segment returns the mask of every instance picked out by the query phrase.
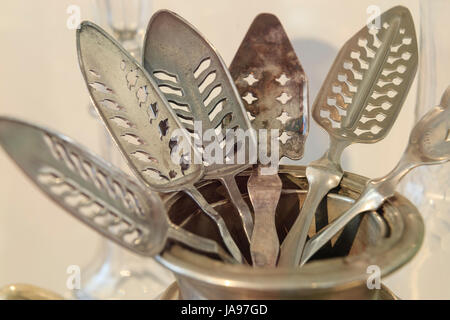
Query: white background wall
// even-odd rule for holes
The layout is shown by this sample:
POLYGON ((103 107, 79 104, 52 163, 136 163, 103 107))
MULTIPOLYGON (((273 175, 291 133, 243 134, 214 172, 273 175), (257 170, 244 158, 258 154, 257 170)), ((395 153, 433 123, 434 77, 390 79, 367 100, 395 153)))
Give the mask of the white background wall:
MULTIPOLYGON (((4 0, 1 5, 0 22, 0 114, 13 116, 45 125, 62 132, 80 142, 94 151, 99 152, 99 133, 98 124, 88 112, 88 95, 78 67, 75 45, 75 31, 66 27, 67 7, 72 4, 80 5, 82 19, 93 19, 93 1, 58 0, 50 1, 4 0)), ((310 81, 310 101, 312 102, 339 48, 349 37, 366 23, 368 5, 378 5, 385 10, 396 4, 403 4, 409 7, 419 28, 419 15, 417 1, 372 1, 351 0, 339 1, 311 0, 198 1, 172 1, 154 0, 153 11, 164 7, 173 10, 194 24, 218 49, 226 63, 230 62, 252 20, 260 12, 270 12, 276 14, 284 25, 310 81)), ((63 212, 40 193, 15 166, 4 153, 0 151, 0 286, 13 282, 27 282, 61 292, 65 291, 66 267, 71 264, 86 265, 93 257, 99 242, 99 236, 63 212)), ((383 175, 395 164, 402 152, 414 119, 415 83, 396 124, 386 139, 376 145, 354 145, 345 150, 343 168, 369 177, 383 175)), ((305 158, 299 163, 305 164, 321 155, 327 147, 327 135, 312 122, 305 158)), ((405 298, 412 297, 409 291, 404 289, 401 270, 395 277, 401 280, 390 281, 392 290, 405 298)), ((443 298, 450 298, 449 290, 443 298)))

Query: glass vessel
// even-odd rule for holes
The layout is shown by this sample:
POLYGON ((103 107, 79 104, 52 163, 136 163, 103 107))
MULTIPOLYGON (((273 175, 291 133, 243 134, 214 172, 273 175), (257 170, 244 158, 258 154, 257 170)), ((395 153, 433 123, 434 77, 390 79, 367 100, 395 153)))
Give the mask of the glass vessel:
MULTIPOLYGON (((153 259, 140 257, 118 246, 106 239, 101 239, 102 243, 94 260, 88 265, 83 268, 81 289, 74 292, 75 296, 80 299, 154 299, 166 289, 174 279, 170 271, 160 265, 153 259)), ((141 56, 141 48, 146 25, 151 15, 151 0, 97 0, 95 8, 96 22, 111 34, 139 61, 141 56)), ((91 103, 89 109, 93 117, 97 118, 99 122, 99 133, 102 137, 100 149, 103 158, 125 171, 129 172, 126 164, 105 128, 103 123, 91 103)))

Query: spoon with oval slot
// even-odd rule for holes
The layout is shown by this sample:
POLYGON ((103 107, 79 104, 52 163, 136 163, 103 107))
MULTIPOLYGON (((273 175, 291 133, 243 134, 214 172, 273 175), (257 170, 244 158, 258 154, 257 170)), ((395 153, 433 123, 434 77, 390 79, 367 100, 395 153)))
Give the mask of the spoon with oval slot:
MULTIPOLYGON (((329 191, 339 185, 344 173, 340 164, 342 151, 353 143, 374 143, 384 138, 388 133, 396 120, 414 78, 418 63, 417 43, 414 24, 409 10, 405 7, 397 6, 385 12, 364 27, 343 45, 337 56, 318 94, 313 106, 313 116, 317 123, 329 133, 330 147, 321 158, 310 163, 306 170, 308 185, 308 194, 300 213, 281 245, 280 256, 278 266, 295 267, 299 264, 312 220, 320 203, 329 191)), ((322 217, 315 217, 321 221, 326 220, 322 217)))
POLYGON ((328 241, 355 217, 359 214, 364 212, 378 209, 388 198, 394 196, 396 186, 405 175, 415 168, 422 165, 428 165, 441 164, 450 160, 450 85, 446 90, 441 100, 440 105, 435 107, 426 114, 415 126, 410 135, 409 143, 402 157, 396 167, 389 173, 385 176, 381 178, 369 180, 361 195, 351 208, 345 212, 330 224, 315 235, 307 242, 301 261, 301 266, 305 263, 328 241))
POLYGON ((252 120, 252 125, 259 133, 259 147, 267 157, 264 161, 260 158, 260 163, 249 178, 247 186, 250 199, 252 203, 255 215, 255 225, 250 244, 250 249, 254 266, 261 267, 275 267, 279 251, 279 241, 275 226, 275 214, 282 187, 282 183, 277 173, 279 158, 286 157, 295 160, 302 159, 304 150, 304 145, 308 132, 308 99, 307 80, 305 74, 286 33, 277 17, 271 14, 263 13, 255 18, 245 36, 230 66, 230 71, 249 115, 252 120), (268 133, 263 136, 262 129, 268 133))
POLYGON ((0 145, 33 182, 50 198, 73 216, 112 241, 140 255, 150 257, 160 253, 164 248, 169 237, 194 249, 218 255, 226 262, 234 261, 216 242, 193 234, 171 223, 167 216, 166 210, 159 196, 154 192, 148 191, 140 184, 120 170, 107 163, 67 137, 48 129, 10 118, 0 117, 0 145))

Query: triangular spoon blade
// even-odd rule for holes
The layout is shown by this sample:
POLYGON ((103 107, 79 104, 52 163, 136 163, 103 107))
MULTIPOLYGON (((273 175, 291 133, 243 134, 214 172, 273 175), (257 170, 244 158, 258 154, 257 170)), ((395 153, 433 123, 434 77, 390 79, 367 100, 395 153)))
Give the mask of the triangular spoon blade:
MULTIPOLYGON (((264 13, 257 16, 252 23, 237 52, 230 66, 230 71, 240 95, 243 99, 246 109, 250 115, 254 129, 278 129, 280 141, 279 158, 285 156, 291 159, 302 159, 305 141, 309 130, 308 89, 308 83, 305 73, 284 29, 277 17, 271 14, 264 13)), ((267 148, 270 152, 270 144, 267 148)))

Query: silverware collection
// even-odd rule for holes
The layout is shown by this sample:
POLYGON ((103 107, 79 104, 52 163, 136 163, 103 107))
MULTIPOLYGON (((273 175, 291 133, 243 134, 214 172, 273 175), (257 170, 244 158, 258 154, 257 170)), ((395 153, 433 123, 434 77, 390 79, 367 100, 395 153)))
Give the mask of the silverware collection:
POLYGON ((406 151, 396 167, 384 177, 370 180, 352 207, 315 234, 308 236, 312 219, 328 219, 315 216, 320 203, 340 182, 344 174, 340 162, 342 151, 352 143, 375 143, 386 137, 399 114, 417 70, 418 52, 414 24, 409 10, 403 7, 394 7, 363 28, 347 41, 339 52, 312 106, 313 119, 330 135, 330 145, 324 155, 307 166, 308 193, 299 214, 280 246, 275 220, 282 185, 277 169, 258 159, 252 163, 249 146, 254 143, 272 158, 302 159, 309 129, 308 82, 305 73, 279 20, 272 14, 260 14, 255 18, 228 69, 216 50, 192 25, 174 13, 166 10, 155 13, 148 24, 141 64, 101 28, 90 22, 83 22, 77 32, 77 46, 80 68, 97 111, 135 176, 131 177, 93 154, 69 138, 46 128, 5 117, 0 117, 0 145, 36 185, 51 199, 72 215, 109 239, 142 256, 153 256, 163 252, 168 240, 179 242, 197 251, 212 254, 226 263, 250 265, 254 267, 301 267, 359 213, 377 209, 394 194, 396 185, 404 175, 417 166, 443 163, 450 160, 450 87, 446 90, 439 105, 430 110, 413 128, 406 151), (215 224, 224 244, 192 233, 171 222, 160 194, 185 191, 215 224), (247 239, 251 259, 245 257, 222 217, 198 189, 197 184, 205 180, 217 180, 221 182, 237 212, 242 230, 247 239), (245 194, 237 185, 235 175, 253 166, 245 194), (248 144, 229 143, 229 131, 247 132, 248 144), (210 141, 196 137, 198 126, 213 133, 210 141), (275 150, 273 137, 255 134, 262 129, 277 132, 275 150), (215 159, 223 160, 215 163, 207 158, 207 150, 214 150, 215 159), (232 163, 241 150, 245 157, 243 163, 232 163), (249 203, 243 198, 248 193, 249 203), (376 20, 381 25, 373 27, 376 20))

